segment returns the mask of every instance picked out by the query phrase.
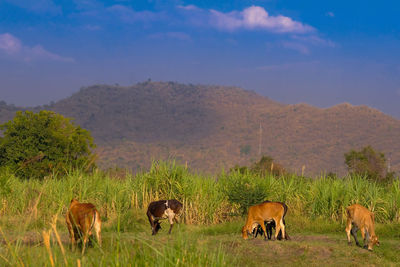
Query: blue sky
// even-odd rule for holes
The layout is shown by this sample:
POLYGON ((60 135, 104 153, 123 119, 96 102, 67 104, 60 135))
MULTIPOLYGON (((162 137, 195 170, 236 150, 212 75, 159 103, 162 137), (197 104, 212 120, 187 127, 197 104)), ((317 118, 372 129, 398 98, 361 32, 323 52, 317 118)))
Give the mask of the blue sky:
POLYGON ((327 1, 313 0, 205 1, 135 1, 65 0, 61 1, 43 0, 30 1, 22 0, 0 0, 0 100, 19 105, 31 105, 45 104, 69 96, 81 87, 99 83, 129 85, 149 79, 156 81, 175 81, 184 83, 232 85, 255 91, 279 102, 292 104, 303 102, 322 107, 328 107, 345 101, 355 105, 369 105, 400 119, 400 1, 327 1))

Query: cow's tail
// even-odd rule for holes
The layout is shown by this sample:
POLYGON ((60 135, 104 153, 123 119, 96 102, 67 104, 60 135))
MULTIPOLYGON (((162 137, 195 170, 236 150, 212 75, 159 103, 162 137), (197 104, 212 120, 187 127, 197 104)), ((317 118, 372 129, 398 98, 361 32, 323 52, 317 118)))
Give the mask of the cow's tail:
POLYGON ((284 207, 284 211, 283 218, 285 218, 288 208, 286 204, 284 203, 282 203, 283 207, 284 207))
MULTIPOLYGON (((285 219, 286 213, 287 215, 288 206, 284 203, 282 203, 284 210, 283 216, 282 217, 282 221, 285 226, 286 226, 285 219)), ((290 240, 291 239, 288 234, 286 230, 286 227, 285 229, 285 238, 286 240, 290 240)))
POLYGON ((90 228, 90 230, 91 232, 96 222, 97 218, 97 213, 95 209, 93 211, 93 215, 92 222, 90 228))

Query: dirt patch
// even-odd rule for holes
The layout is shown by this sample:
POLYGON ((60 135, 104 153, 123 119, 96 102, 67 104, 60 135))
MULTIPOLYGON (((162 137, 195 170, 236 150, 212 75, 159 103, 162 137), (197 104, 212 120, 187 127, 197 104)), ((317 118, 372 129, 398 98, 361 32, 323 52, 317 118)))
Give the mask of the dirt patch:
POLYGON ((332 256, 333 248, 319 247, 310 247, 309 249, 309 253, 312 257, 318 261, 322 261, 321 262, 328 259, 332 256))
POLYGON ((292 240, 292 241, 303 242, 301 241, 308 242, 312 241, 323 242, 332 243, 336 243, 341 242, 336 239, 332 238, 328 236, 320 235, 312 235, 308 236, 291 236, 292 240))

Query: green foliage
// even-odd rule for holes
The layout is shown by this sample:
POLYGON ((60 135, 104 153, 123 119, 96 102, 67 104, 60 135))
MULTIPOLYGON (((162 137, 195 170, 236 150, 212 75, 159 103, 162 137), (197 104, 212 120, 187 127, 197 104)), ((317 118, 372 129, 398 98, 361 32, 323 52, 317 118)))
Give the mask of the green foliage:
POLYGON ((269 185, 268 180, 261 177, 250 172, 246 172, 242 173, 240 171, 232 172, 227 176, 221 177, 219 180, 223 192, 227 197, 229 202, 238 206, 239 214, 245 214, 249 206, 261 203, 267 198, 269 190, 268 185, 269 185))
POLYGON ((274 162, 273 158, 268 156, 262 156, 260 160, 252 165, 251 169, 253 172, 258 173, 262 175, 265 175, 270 173, 276 176, 278 176, 284 174, 285 172, 284 168, 279 164, 274 162))
POLYGON ((385 156, 382 152, 378 152, 374 150, 371 146, 368 146, 359 151, 352 150, 345 154, 345 162, 348 168, 349 172, 359 175, 366 175, 369 179, 376 180, 385 180, 386 169, 387 169, 385 156))
POLYGON ((42 178, 45 176, 56 173, 64 173, 71 168, 88 168, 93 166, 94 156, 90 149, 95 147, 93 139, 88 131, 74 124, 68 119, 59 114, 49 111, 42 111, 35 113, 28 111, 23 112, 18 111, 14 119, 0 126, 0 130, 4 130, 4 137, 0 139, 0 166, 7 166, 14 171, 16 176, 27 179, 32 178, 42 178))
POLYGON ((249 171, 255 175, 259 175, 263 176, 271 174, 275 176, 280 176, 284 174, 285 170, 281 164, 274 162, 273 158, 268 156, 262 156, 259 161, 254 163, 250 166, 242 166, 236 165, 233 169, 232 167, 231 171, 237 171, 241 173, 242 174, 244 174, 249 171))

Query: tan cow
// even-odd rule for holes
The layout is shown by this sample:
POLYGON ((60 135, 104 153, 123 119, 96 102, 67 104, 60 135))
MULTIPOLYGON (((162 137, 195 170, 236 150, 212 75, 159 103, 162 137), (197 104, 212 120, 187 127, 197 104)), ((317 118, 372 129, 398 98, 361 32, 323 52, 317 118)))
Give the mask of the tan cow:
POLYGON ((374 213, 371 212, 366 208, 358 204, 354 204, 346 208, 347 216, 346 232, 349 245, 351 244, 350 232, 359 247, 360 245, 357 239, 357 233, 358 229, 360 229, 362 237, 364 241, 364 248, 368 248, 368 250, 372 251, 373 245, 379 246, 378 238, 375 233, 375 220, 374 213))
MULTIPOLYGON (((245 224, 242 229, 242 238, 247 239, 249 235, 257 225, 260 225, 265 234, 267 233, 264 222, 269 222, 274 221, 276 225, 275 236, 275 240, 277 237, 279 232, 282 231, 282 239, 285 239, 285 226, 283 222, 283 219, 285 212, 284 206, 278 202, 265 202, 260 204, 252 206, 249 209, 247 219, 245 224)), ((265 241, 267 236, 265 235, 265 241)))
POLYGON ((82 241, 82 254, 84 254, 86 244, 94 229, 99 246, 101 246, 101 221, 99 213, 93 204, 89 203, 79 203, 77 199, 72 199, 70 204, 69 209, 66 215, 66 221, 71 240, 72 250, 75 246, 75 242, 81 239, 82 241))

